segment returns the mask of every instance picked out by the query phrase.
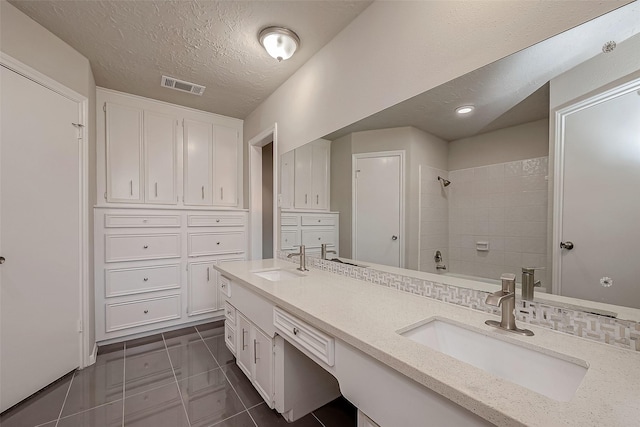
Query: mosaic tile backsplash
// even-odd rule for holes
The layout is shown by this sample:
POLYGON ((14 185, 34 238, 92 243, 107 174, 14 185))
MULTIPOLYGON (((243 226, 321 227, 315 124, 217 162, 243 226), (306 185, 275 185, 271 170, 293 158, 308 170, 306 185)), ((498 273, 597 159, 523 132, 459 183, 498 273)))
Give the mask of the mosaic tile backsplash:
MULTIPOLYGON (((537 302, 516 300, 516 314, 517 320, 634 351, 640 351, 640 323, 612 318, 537 302)), ((307 255, 307 266, 321 270, 337 274, 425 297, 470 308, 480 311, 500 315, 500 309, 485 304, 487 292, 463 288, 413 277, 395 274, 373 269, 336 263, 307 255)), ((300 262, 296 258, 286 259, 287 252, 278 252, 278 258, 296 263, 300 262)))

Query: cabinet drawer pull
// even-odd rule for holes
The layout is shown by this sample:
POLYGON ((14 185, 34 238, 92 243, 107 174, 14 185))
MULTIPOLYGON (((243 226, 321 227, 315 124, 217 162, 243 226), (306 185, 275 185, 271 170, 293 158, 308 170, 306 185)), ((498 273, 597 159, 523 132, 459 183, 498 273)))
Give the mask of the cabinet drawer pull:
POLYGON ((318 219, 317 222, 320 223, 321 221, 322 220, 318 219))
POLYGON ((245 340, 245 334, 246 332, 244 328, 242 330, 242 349, 243 351, 246 347, 245 340))
POLYGON ((147 277, 146 277, 142 279, 144 280, 142 281, 146 282, 150 279, 147 277))
POLYGON ((211 268, 207 267, 207 280, 209 283, 210 279, 210 269, 211 268))
POLYGON ((321 239, 321 237, 318 237, 319 242, 321 239))
POLYGON ((299 333, 299 329, 295 327, 293 329, 293 334, 296 335, 299 333))
POLYGON ((230 310, 227 310, 227 313, 230 317, 232 313, 230 310))
POLYGON ((230 341, 232 337, 232 335, 228 334, 230 335, 227 335, 227 337, 230 341))
POLYGON ((148 310, 144 310, 144 314, 148 314, 148 310))
POLYGON ((254 339, 254 364, 257 364, 257 341, 258 340, 254 339))
POLYGON ((220 245, 221 242, 218 242, 215 244, 220 245))
POLYGON ((144 245, 143 248, 144 249, 148 249, 148 245, 144 245))
POLYGON ((216 219, 216 223, 219 223, 220 221, 220 219, 216 219))
POLYGON ((221 286, 223 289, 226 288, 226 284, 222 283, 224 284, 221 284, 221 286))

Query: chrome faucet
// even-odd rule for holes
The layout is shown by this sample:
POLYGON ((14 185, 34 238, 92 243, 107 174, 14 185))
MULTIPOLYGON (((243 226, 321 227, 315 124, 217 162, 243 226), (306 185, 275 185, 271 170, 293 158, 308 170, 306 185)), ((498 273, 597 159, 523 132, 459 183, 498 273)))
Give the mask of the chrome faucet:
POLYGON ((531 330, 517 328, 515 318, 515 274, 504 273, 501 277, 502 285, 502 289, 487 296, 485 303, 492 306, 501 307, 501 321, 490 320, 484 321, 488 325, 523 335, 531 336, 535 334, 531 330))
POLYGON ((291 258, 295 256, 299 256, 300 258, 299 257, 300 264, 297 270, 302 271, 309 271, 306 267, 306 263, 305 246, 300 244, 299 249, 300 247, 300 252, 296 253, 291 253, 287 255, 287 258, 291 258))
POLYGON ((535 270, 540 270, 544 268, 526 267, 522 267, 522 300, 534 300, 534 287, 541 287, 541 280, 535 280, 535 270))
POLYGON ((321 245, 321 259, 326 260, 327 258, 327 254, 332 253, 337 255, 337 252, 334 250, 327 250, 327 248, 328 244, 324 243, 322 244, 321 245))

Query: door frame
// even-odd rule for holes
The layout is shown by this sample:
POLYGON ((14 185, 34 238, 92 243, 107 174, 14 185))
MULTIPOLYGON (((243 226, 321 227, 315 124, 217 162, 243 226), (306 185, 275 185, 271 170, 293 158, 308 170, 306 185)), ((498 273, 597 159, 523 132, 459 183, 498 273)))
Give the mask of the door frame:
POLYGON ((279 172, 278 167, 278 161, 277 122, 273 126, 262 131, 252 138, 248 140, 249 174, 249 259, 252 260, 262 259, 262 148, 272 142, 273 158, 273 228, 273 251, 274 257, 277 257, 277 252, 279 248, 279 239, 280 237, 279 226, 278 181, 279 172))
POLYGON ((78 122, 80 126, 79 168, 78 172, 80 180, 79 191, 79 234, 80 238, 78 243, 80 251, 79 297, 80 306, 79 311, 78 328, 80 344, 80 353, 78 357, 78 367, 83 368, 96 362, 97 346, 95 342, 90 342, 91 335, 87 329, 93 324, 90 314, 90 310, 94 302, 90 300, 89 277, 90 258, 89 254, 93 252, 89 245, 89 160, 88 149, 89 125, 88 98, 69 88, 40 72, 3 52, 0 52, 0 65, 68 99, 78 104, 79 110, 78 122))
POLYGON ((552 294, 561 295, 562 285, 561 279, 562 275, 562 253, 559 243, 562 238, 563 229, 562 225, 564 192, 564 157, 566 120, 570 115, 612 99, 640 89, 640 78, 636 78, 630 81, 626 82, 555 111, 555 133, 553 189, 554 193, 553 200, 553 214, 552 251, 552 294))
POLYGON ((357 231, 357 219, 356 174, 356 165, 358 159, 396 156, 400 156, 400 198, 399 203, 400 227, 400 252, 399 267, 404 269, 405 263, 406 231, 405 226, 405 194, 406 190, 405 181, 405 172, 406 168, 405 161, 405 150, 395 150, 391 151, 369 152, 352 154, 352 231, 351 242, 352 258, 357 259, 356 247, 357 231))

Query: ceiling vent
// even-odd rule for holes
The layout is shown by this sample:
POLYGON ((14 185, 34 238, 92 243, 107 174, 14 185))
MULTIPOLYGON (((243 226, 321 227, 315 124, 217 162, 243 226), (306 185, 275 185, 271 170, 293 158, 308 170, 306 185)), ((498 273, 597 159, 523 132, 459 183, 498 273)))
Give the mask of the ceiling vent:
POLYGON ((166 76, 162 76, 161 85, 163 87, 169 88, 180 91, 189 93, 201 96, 205 90, 205 86, 203 86, 166 76))

